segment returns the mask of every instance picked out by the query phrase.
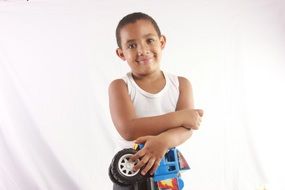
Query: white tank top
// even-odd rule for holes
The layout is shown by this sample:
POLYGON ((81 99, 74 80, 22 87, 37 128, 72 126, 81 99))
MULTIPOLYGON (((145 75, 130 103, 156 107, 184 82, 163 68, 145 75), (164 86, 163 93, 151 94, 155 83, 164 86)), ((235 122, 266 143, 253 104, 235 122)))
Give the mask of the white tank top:
MULTIPOLYGON (((163 73, 166 79, 166 83, 163 89, 159 93, 154 94, 147 92, 139 87, 134 80, 131 73, 127 73, 127 75, 122 78, 125 82, 128 88, 128 92, 133 103, 136 113, 137 117, 144 117, 160 115, 175 111, 177 103, 179 96, 179 84, 178 77, 174 75, 167 73, 163 73)), ((118 150, 133 147, 133 141, 127 141, 120 136, 117 142, 118 150)))

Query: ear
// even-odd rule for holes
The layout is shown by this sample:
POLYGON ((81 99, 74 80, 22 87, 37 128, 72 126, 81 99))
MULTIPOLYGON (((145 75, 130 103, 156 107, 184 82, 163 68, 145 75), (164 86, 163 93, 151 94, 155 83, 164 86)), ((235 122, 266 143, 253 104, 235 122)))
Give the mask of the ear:
POLYGON ((166 42, 166 37, 163 35, 161 35, 160 40, 161 48, 164 49, 166 42))
POLYGON ((120 57, 124 62, 126 59, 124 55, 123 50, 121 48, 117 48, 116 51, 117 56, 120 57))

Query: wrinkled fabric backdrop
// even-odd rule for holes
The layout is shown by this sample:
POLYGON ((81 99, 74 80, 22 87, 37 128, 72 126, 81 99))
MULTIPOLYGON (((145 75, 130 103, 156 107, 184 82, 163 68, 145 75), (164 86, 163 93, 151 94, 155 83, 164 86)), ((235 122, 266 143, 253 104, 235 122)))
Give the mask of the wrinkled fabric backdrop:
POLYGON ((205 114, 201 128, 184 144, 179 147, 190 164, 191 170, 182 174, 185 184, 185 190, 285 190, 285 185, 282 174, 285 170, 284 139, 285 76, 285 2, 280 0, 226 0, 152 1, 112 0, 108 1, 42 0, 0 0, 0 190, 78 190, 111 189, 112 185, 107 172, 108 166, 115 152, 117 134, 110 117, 108 105, 108 85, 114 79, 120 77, 129 71, 127 63, 121 61, 116 55, 115 29, 119 20, 128 13, 142 11, 154 17, 168 40, 163 54, 162 69, 188 78, 192 82, 196 107, 204 109, 205 114))

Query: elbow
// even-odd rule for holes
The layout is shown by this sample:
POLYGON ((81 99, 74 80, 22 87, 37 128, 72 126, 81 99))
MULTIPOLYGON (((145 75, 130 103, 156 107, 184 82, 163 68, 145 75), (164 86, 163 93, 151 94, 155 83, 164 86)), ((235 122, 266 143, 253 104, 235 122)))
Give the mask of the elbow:
POLYGON ((125 140, 130 141, 134 141, 136 139, 134 134, 131 133, 133 132, 127 131, 121 133, 120 134, 125 140))
POLYGON ((123 126, 117 126, 118 131, 121 137, 126 140, 128 141, 132 141, 136 139, 136 137, 134 133, 134 131, 133 129, 132 131, 130 126, 125 126, 125 125, 123 126))
POLYGON ((137 138, 134 138, 134 136, 127 134, 121 136, 127 141, 133 141, 137 138))

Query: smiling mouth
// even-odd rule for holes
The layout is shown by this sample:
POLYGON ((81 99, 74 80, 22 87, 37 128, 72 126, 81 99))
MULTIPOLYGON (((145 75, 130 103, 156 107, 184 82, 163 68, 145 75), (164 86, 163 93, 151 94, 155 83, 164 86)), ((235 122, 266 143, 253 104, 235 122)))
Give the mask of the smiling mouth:
POLYGON ((138 65, 139 64, 142 64, 143 65, 151 63, 152 59, 153 58, 145 58, 147 59, 143 59, 137 60, 138 65))

